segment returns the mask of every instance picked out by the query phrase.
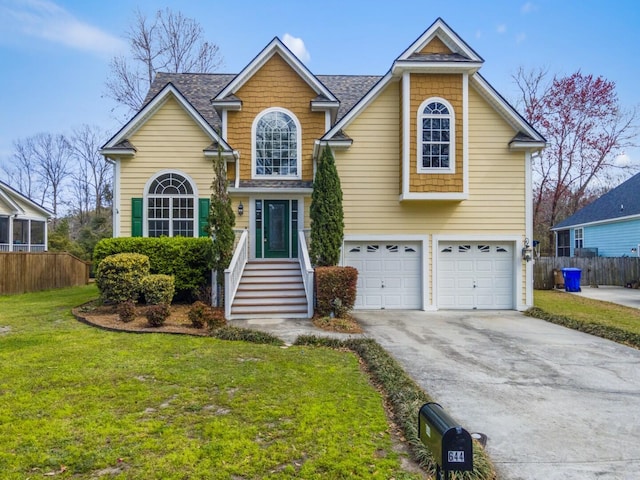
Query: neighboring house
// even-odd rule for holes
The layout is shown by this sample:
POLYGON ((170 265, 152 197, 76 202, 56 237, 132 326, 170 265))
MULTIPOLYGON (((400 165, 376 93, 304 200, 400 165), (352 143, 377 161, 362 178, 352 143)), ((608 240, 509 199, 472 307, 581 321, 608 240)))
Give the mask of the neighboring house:
POLYGON ((230 194, 241 235, 227 278, 227 314, 236 319, 254 316, 299 316, 312 314, 312 272, 307 260, 305 234, 310 228, 309 209, 315 171, 323 147, 332 148, 342 185, 345 228, 341 265, 353 265, 359 270, 357 309, 525 309, 532 305, 532 265, 522 258, 532 236, 531 154, 543 148, 546 141, 478 73, 484 60, 439 18, 394 61, 384 76, 315 75, 276 37, 238 74, 158 74, 142 108, 101 150, 115 164, 114 236, 202 235, 208 210, 213 158, 220 152, 227 161, 230 194))
POLYGON ((584 207, 552 228, 556 235, 556 256, 594 256, 609 257, 640 256, 640 173, 639 173, 584 207))
POLYGON ((47 250, 47 220, 53 216, 51 212, 0 180, 0 252, 41 252, 47 250))

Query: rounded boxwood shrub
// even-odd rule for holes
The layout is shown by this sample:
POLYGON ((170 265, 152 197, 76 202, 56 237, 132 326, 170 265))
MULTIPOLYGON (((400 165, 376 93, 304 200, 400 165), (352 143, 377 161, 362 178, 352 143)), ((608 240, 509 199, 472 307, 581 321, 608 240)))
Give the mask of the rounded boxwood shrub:
POLYGON ((112 303, 119 304, 128 300, 136 301, 140 295, 142 287, 142 279, 149 275, 149 258, 145 255, 133 253, 122 253, 105 257, 98 265, 96 272, 96 283, 101 294, 102 298, 105 303, 112 303))
POLYGON ((171 275, 157 274, 152 274, 143 278, 141 284, 144 297, 147 304, 152 305, 156 305, 162 303, 171 304, 175 291, 175 284, 174 279, 171 275))

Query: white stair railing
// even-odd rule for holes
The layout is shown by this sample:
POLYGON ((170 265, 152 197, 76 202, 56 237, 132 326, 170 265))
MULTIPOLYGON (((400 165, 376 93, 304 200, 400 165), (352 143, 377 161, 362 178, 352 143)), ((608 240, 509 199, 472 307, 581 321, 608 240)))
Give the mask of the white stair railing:
POLYGON ((231 313, 231 307, 234 299, 245 267, 248 261, 248 231, 244 230, 241 235, 229 266, 225 271, 225 297, 224 301, 225 305, 225 318, 230 319, 231 313))
POLYGON ((314 269, 312 268, 307 247, 305 233, 303 230, 299 230, 298 235, 298 253, 300 266, 307 300, 307 304, 308 318, 313 318, 314 306, 313 302, 314 298, 314 269))

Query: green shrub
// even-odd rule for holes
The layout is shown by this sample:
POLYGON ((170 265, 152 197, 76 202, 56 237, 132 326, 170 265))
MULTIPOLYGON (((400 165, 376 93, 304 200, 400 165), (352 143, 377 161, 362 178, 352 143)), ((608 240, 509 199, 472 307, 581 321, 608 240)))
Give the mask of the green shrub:
POLYGON ((248 329, 230 326, 226 326, 213 330, 211 334, 214 337, 223 340, 238 341, 242 341, 259 344, 265 344, 279 346, 284 345, 284 342, 279 338, 269 333, 248 329))
POLYGON ((151 327, 158 327, 162 326, 170 314, 170 310, 169 305, 165 304, 159 304, 148 306, 145 315, 151 327))
POLYGON ((136 237, 120 237, 101 240, 96 246, 94 252, 94 262, 99 262, 107 256, 118 253, 131 252, 148 255, 150 264, 150 273, 170 275, 174 277, 175 287, 175 298, 188 300, 192 299, 200 288, 207 285, 210 280, 211 271, 213 264, 213 250, 211 238, 162 237, 158 238, 136 237))
POLYGON ((141 294, 142 284, 142 279, 149 274, 149 259, 147 256, 135 253, 122 253, 105 257, 98 265, 96 272, 96 283, 101 294, 102 298, 105 303, 112 303, 119 304, 128 300, 136 301, 141 294))
POLYGON ((211 307, 203 302, 201 301, 195 301, 191 306, 188 312, 188 317, 192 324, 196 328, 202 328, 208 322, 208 318, 211 314, 211 307))
POLYGON ((135 319, 136 315, 136 303, 132 300, 126 300, 118 305, 117 310, 118 315, 120 320, 125 323, 131 322, 135 319))
POLYGON ((172 276, 161 274, 152 274, 142 279, 142 292, 145 298, 146 303, 150 305, 156 305, 162 303, 170 305, 175 293, 174 279, 172 276))
POLYGON ((317 301, 316 309, 319 316, 328 316, 333 313, 336 317, 343 317, 353 308, 356 298, 356 287, 358 271, 352 267, 317 267, 315 270, 315 277, 317 301))

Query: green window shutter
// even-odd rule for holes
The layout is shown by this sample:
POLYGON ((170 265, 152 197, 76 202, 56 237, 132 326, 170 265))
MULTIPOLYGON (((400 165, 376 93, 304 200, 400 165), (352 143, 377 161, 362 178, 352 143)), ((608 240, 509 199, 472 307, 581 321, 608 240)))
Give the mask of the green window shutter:
POLYGON ((141 237, 143 233, 143 198, 132 198, 132 211, 131 222, 132 220, 131 235, 133 237, 141 237))
POLYGON ((198 221, 199 229, 198 229, 200 237, 205 237, 209 236, 207 231, 208 219, 210 204, 210 198, 200 198, 198 202, 198 221))

